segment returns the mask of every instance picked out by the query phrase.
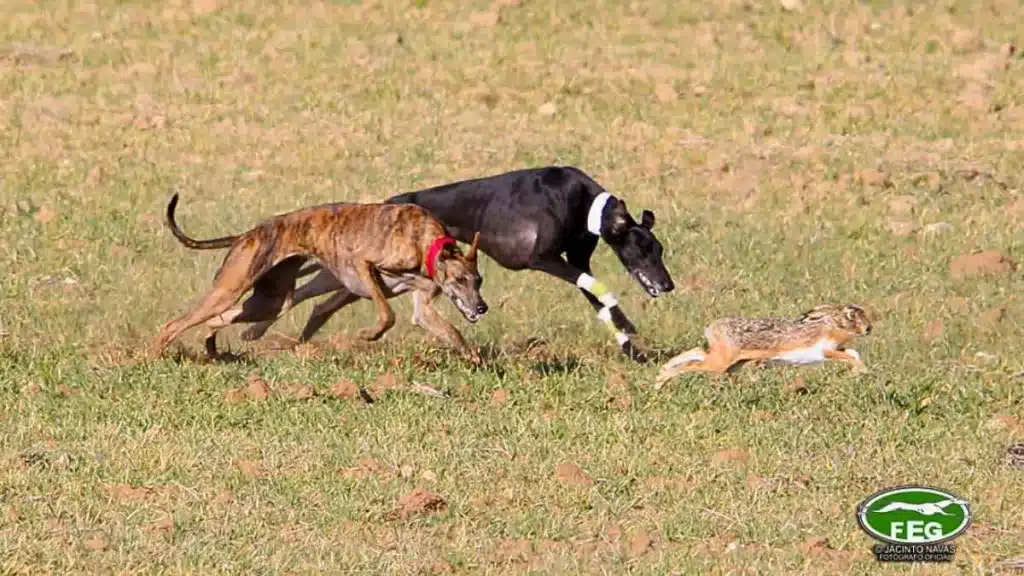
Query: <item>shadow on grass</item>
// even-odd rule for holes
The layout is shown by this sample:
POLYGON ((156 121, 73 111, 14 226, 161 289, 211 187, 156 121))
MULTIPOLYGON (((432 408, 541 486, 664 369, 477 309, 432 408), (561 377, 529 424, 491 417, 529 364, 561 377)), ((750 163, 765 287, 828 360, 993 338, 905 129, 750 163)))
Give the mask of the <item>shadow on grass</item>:
POLYGON ((256 364, 256 359, 247 353, 235 353, 229 350, 225 351, 218 351, 216 355, 211 358, 207 354, 181 347, 177 347, 170 353, 165 355, 166 359, 179 364, 186 362, 190 362, 202 365, 218 363, 229 364, 239 364, 252 365, 256 364))

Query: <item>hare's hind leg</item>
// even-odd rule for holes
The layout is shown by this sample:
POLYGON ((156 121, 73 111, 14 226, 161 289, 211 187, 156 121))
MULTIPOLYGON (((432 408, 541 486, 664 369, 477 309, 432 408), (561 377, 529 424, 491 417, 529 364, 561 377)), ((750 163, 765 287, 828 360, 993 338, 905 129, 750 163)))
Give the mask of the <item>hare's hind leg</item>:
POLYGON ((712 372, 722 374, 727 372, 729 368, 739 360, 741 351, 731 345, 719 340, 712 341, 707 352, 701 360, 694 361, 681 365, 676 369, 680 372, 693 372, 697 371, 712 372))
POLYGON ((664 364, 661 369, 655 383, 655 389, 659 389, 669 380, 681 373, 681 368, 690 363, 702 361, 706 359, 706 353, 702 348, 697 347, 677 355, 664 364))

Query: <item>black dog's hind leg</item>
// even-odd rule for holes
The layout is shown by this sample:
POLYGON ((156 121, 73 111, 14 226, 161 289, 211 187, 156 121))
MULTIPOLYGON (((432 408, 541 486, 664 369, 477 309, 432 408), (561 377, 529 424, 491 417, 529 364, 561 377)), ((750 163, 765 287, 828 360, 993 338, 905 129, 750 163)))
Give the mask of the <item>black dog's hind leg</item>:
POLYGON ((623 313, 614 296, 599 282, 593 277, 590 265, 590 259, 597 243, 596 236, 590 244, 577 250, 571 250, 567 252, 567 260, 569 265, 580 270, 582 273, 575 282, 584 296, 599 315, 603 314, 602 310, 607 308, 615 328, 623 332, 627 335, 635 335, 637 331, 634 325, 623 313), (595 293, 604 289, 603 295, 596 295, 584 287, 588 284, 595 293))
POLYGON ((606 286, 589 274, 569 264, 559 256, 547 259, 531 264, 531 268, 546 272, 565 281, 576 285, 587 293, 588 301, 592 299, 598 303, 594 307, 599 308, 598 317, 613 334, 622 351, 633 360, 645 363, 648 359, 644 353, 634 347, 628 335, 615 325, 612 310, 618 308, 614 296, 606 286))

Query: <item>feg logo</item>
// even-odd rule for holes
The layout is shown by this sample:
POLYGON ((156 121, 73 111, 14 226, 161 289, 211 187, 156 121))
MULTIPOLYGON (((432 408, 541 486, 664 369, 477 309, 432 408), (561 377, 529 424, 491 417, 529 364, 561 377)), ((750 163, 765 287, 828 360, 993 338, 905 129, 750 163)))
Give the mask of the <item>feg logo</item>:
POLYGON ((956 549, 951 545, 937 546, 962 534, 969 526, 971 519, 970 508, 966 501, 946 491, 922 486, 904 486, 881 491, 868 498, 857 507, 857 520, 863 531, 888 545, 876 547, 875 552, 880 560, 901 561, 949 561, 956 549))

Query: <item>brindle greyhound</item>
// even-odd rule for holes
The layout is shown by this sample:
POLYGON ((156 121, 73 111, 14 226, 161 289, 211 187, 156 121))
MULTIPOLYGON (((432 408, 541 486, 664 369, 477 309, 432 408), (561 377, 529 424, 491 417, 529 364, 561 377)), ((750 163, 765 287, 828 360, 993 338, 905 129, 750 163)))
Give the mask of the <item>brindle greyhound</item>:
MULTIPOLYGON (((612 332, 624 353, 639 361, 646 361, 646 356, 631 343, 629 336, 636 333, 635 327, 621 311, 614 296, 605 285, 591 275, 590 260, 599 239, 604 239, 623 265, 652 298, 673 291, 674 284, 662 261, 663 247, 652 232, 655 221, 654 212, 643 210, 639 224, 631 216, 624 201, 611 195, 580 169, 550 166, 515 171, 488 177, 463 181, 395 196, 385 201, 389 204, 414 204, 424 207, 439 219, 456 239, 466 243, 479 232, 481 250, 507 270, 529 269, 542 271, 578 286, 601 320, 612 332)), ((315 307, 300 337, 301 342, 307 340, 346 302, 332 298, 315 307)), ((297 290, 291 304, 335 290, 339 284, 327 270, 297 290)), ((241 336, 248 341, 260 338, 274 321, 267 321, 250 326, 241 336)), ((317 270, 314 265, 302 271, 303 275, 317 270)))
POLYGON ((336 292, 328 301, 337 309, 361 298, 372 299, 377 306, 378 324, 360 331, 359 338, 372 341, 379 338, 394 325, 394 313, 386 300, 412 290, 414 306, 412 322, 445 341, 476 363, 480 361, 478 353, 467 346, 459 332, 430 305, 439 292, 445 294, 472 324, 489 310, 479 291, 482 282, 476 263, 478 236, 474 235, 471 249, 464 256, 442 224, 419 205, 359 204, 335 203, 308 208, 270 218, 244 234, 200 241, 184 235, 173 218, 178 199, 175 193, 167 206, 167 222, 174 236, 187 247, 196 250, 230 248, 207 295, 197 308, 163 325, 153 344, 152 356, 159 356, 169 343, 190 327, 206 322, 206 353, 216 356, 216 331, 233 323, 272 320, 293 303, 296 283, 302 264, 315 257, 333 280, 336 292), (240 305, 232 307, 250 287, 254 293, 240 305))

